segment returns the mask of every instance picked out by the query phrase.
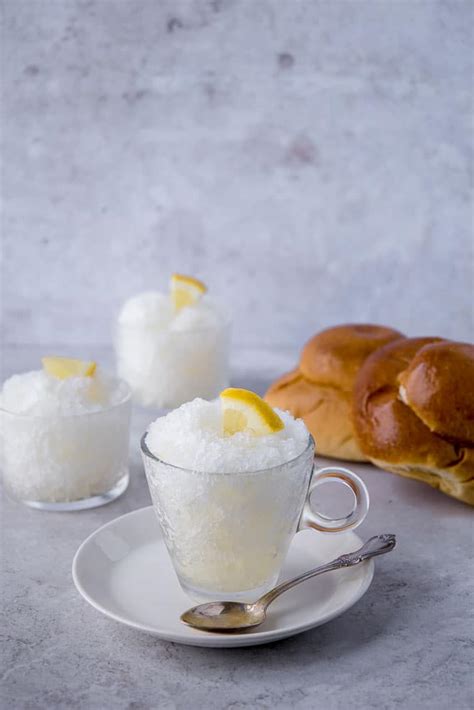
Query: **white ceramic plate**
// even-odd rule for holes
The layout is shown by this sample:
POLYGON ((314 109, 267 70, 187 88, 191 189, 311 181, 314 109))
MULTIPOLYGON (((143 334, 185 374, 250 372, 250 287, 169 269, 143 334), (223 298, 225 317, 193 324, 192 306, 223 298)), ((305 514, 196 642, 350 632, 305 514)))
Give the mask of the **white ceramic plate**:
MULTIPOLYGON (((74 582, 81 595, 95 608, 107 616, 128 626, 173 642, 199 646, 220 647, 248 646, 270 642, 299 633, 327 622, 350 608, 367 590, 373 578, 374 566, 372 559, 355 567, 334 571, 308 581, 281 596, 269 607, 267 620, 254 631, 238 635, 216 634, 196 630, 186 626, 179 619, 181 613, 195 604, 181 589, 171 564, 152 506, 119 517, 100 528, 84 541, 75 555, 72 568, 74 582)), ((280 578, 287 579, 336 557, 340 554, 357 549, 361 544, 360 538, 352 532, 341 534, 322 534, 307 530, 295 535, 280 578)))

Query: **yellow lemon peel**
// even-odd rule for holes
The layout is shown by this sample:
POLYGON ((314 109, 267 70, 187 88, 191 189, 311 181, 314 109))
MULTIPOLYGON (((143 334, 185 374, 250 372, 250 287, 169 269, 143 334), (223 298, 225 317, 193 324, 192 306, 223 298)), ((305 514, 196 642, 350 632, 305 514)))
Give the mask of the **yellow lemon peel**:
POLYGON ((171 277, 171 298, 174 309, 176 311, 188 306, 194 305, 202 296, 207 290, 206 285, 198 279, 184 275, 175 273, 171 277))
POLYGON ((225 435, 229 436, 241 431, 247 431, 256 436, 262 436, 277 432, 284 428, 284 423, 269 404, 256 394, 248 390, 236 388, 229 388, 220 393, 223 418, 223 430, 225 435))
POLYGON ((96 369, 96 362, 57 356, 47 356, 42 358, 42 363, 44 371, 58 379, 65 379, 71 377, 92 377, 96 369))

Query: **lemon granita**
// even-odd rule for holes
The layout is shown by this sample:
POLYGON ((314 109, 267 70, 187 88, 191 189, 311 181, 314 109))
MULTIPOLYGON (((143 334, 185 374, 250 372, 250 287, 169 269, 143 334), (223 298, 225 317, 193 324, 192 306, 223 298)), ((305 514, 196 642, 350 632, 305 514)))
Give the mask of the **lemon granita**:
POLYGON ((227 390, 215 401, 196 399, 152 422, 142 444, 146 473, 153 501, 176 572, 183 588, 197 598, 251 598, 274 585, 296 527, 308 486, 313 456, 313 443, 303 422, 280 410, 274 410, 254 394, 239 390, 227 390))
POLYGON ((64 510, 91 507, 107 502, 121 494, 128 485, 128 448, 130 409, 130 390, 126 383, 106 374, 92 362, 56 357, 45 357, 43 361, 43 369, 11 376, 3 385, 0 398, 2 468, 5 485, 11 494, 28 504, 39 508, 64 510))
POLYGON ((276 433, 269 429, 267 433, 256 435, 253 430, 244 429, 229 435, 224 429, 225 420, 221 400, 206 401, 199 398, 187 403, 158 419, 150 425, 146 438, 147 447, 156 456, 162 460, 175 466, 212 473, 240 473, 280 465, 296 457, 306 446, 308 439, 308 432, 302 420, 293 418, 289 413, 277 409, 271 411, 276 413, 283 425, 276 433))
POLYGON ((229 326, 228 319, 206 294, 206 286, 198 280, 191 277, 175 274, 171 277, 170 292, 166 294, 152 291, 136 295, 127 301, 119 314, 116 337, 117 368, 119 375, 129 383, 137 401, 144 405, 171 408, 196 397, 210 398, 215 397, 228 381, 229 339, 229 326))

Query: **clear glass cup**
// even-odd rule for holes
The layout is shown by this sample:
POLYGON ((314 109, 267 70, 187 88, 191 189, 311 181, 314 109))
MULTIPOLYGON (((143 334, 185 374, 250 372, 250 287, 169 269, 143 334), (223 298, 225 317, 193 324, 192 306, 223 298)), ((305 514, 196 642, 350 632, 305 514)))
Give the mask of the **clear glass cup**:
POLYGON ((278 466, 258 471, 238 473, 210 473, 184 469, 161 460, 152 454, 146 446, 146 433, 141 442, 142 455, 153 504, 163 532, 165 542, 181 586, 192 597, 198 600, 251 600, 263 594, 276 584, 291 541, 295 533, 304 528, 330 533, 336 533, 357 527, 366 516, 369 504, 368 492, 362 480, 348 469, 335 467, 314 470, 314 440, 310 436, 306 449, 296 458, 278 466), (336 481, 350 488, 354 495, 354 508, 348 515, 337 519, 327 518, 313 510, 309 499, 316 487, 327 480, 336 481))
POLYGON ((130 384, 135 401, 144 406, 152 406, 162 409, 171 409, 195 398, 214 399, 229 383, 230 333, 231 328, 230 321, 224 319, 214 327, 198 328, 190 330, 176 331, 169 329, 160 330, 150 326, 132 326, 128 324, 117 323, 115 334, 115 346, 118 375, 130 384))
POLYGON ((15 413, 0 408, 1 434, 0 458, 5 488, 11 496, 31 507, 51 511, 70 511, 96 507, 114 500, 126 490, 129 480, 128 457, 131 404, 131 390, 126 386, 126 393, 119 403, 96 412, 83 414, 40 416, 33 416, 15 413))

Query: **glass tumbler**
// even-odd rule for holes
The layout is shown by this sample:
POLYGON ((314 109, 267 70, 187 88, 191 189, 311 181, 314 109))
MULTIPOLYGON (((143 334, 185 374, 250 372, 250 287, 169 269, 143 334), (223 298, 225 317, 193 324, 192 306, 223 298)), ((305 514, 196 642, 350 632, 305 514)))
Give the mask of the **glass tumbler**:
POLYGON ((195 398, 214 399, 229 382, 230 321, 224 320, 213 327, 199 328, 188 330, 159 329, 148 325, 141 326, 118 323, 116 328, 115 343, 118 375, 131 385, 134 398, 140 405, 156 407, 160 409, 171 409, 195 398))
POLYGON ((183 469, 161 460, 148 450, 145 433, 141 445, 144 464, 154 508, 162 528, 165 542, 181 586, 192 597, 199 600, 247 600, 259 597, 275 585, 294 533, 304 528, 312 528, 320 532, 335 533, 354 528, 365 519, 369 504, 368 492, 362 480, 349 470, 337 466, 314 470, 314 440, 310 436, 306 449, 296 458, 280 465, 258 471, 235 473, 214 473, 183 469), (354 508, 348 515, 338 519, 330 519, 315 512, 310 502, 311 494, 318 485, 327 480, 338 481, 351 489, 354 495, 354 508))
POLYGON ((125 491, 129 483, 128 454, 131 405, 131 392, 127 386, 125 396, 119 403, 96 412, 70 415, 33 416, 14 413, 0 408, 1 431, 0 450, 4 484, 11 496, 32 507, 52 511, 68 511, 97 507, 113 500, 125 491))

